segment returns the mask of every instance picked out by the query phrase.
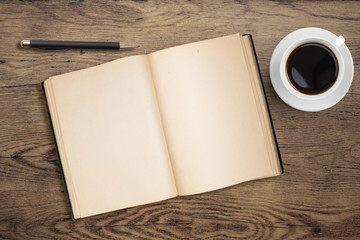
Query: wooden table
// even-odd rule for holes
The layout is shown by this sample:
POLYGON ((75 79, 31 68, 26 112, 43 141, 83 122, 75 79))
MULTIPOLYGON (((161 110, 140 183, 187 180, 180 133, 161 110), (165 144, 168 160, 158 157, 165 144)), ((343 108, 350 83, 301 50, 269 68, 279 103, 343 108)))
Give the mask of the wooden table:
POLYGON ((360 237, 360 84, 359 80, 360 48, 360 2, 350 1, 194 1, 165 2, 141 0, 137 1, 73 1, 0 1, 0 201, 0 239, 45 239, 49 238, 72 239, 131 239, 154 238, 183 239, 212 239, 239 238, 262 239, 294 239, 315 238, 354 239, 360 237), (92 66, 134 54, 145 54, 168 47, 230 34, 238 32, 252 34, 255 44, 283 160, 285 174, 279 177, 249 182, 213 192, 187 197, 183 197, 78 220, 72 220, 39 83, 51 76, 92 66), (286 105, 275 93, 270 83, 268 66, 273 49, 285 35, 296 29, 310 26, 325 28, 344 37, 354 59, 355 69, 353 84, 344 99, 335 106, 327 110, 315 113, 301 112, 286 105), (133 51, 77 50, 49 51, 22 49, 17 45, 21 39, 93 40, 121 41, 140 44, 141 48, 133 51))

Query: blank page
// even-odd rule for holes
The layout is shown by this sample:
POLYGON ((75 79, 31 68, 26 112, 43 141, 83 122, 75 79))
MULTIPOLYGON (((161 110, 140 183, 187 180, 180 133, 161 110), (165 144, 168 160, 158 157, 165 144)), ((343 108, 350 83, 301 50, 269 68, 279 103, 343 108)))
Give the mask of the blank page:
POLYGON ((248 69, 241 35, 237 34, 229 36, 176 47, 160 51, 150 54, 150 63, 152 68, 164 129, 179 195, 194 194, 217 189, 250 180, 277 175, 281 173, 272 167, 273 162, 278 162, 277 156, 270 152, 275 148, 264 133, 261 114, 259 113, 251 81, 251 74, 248 69))
POLYGON ((177 194, 163 131, 147 56, 135 56, 118 60, 98 66, 54 77, 44 83, 57 142, 74 216, 77 218, 157 201, 173 197, 177 194))

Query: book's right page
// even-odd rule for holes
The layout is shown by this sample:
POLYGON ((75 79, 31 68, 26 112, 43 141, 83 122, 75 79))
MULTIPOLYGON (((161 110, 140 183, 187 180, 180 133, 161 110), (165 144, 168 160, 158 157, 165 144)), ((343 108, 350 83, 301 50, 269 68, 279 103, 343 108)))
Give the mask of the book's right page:
POLYGON ((180 46, 156 52, 149 55, 150 63, 165 134, 179 195, 189 195, 218 189, 242 182, 281 174, 280 161, 259 77, 256 73, 256 61, 250 50, 251 43, 248 38, 236 34, 228 36, 180 46))

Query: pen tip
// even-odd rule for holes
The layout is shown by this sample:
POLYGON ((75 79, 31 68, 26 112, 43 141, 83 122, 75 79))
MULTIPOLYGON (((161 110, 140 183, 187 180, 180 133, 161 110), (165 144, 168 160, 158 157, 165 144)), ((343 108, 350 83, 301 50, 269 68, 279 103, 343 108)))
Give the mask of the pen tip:
POLYGON ((134 49, 140 47, 139 45, 132 45, 120 43, 120 49, 127 50, 134 49))

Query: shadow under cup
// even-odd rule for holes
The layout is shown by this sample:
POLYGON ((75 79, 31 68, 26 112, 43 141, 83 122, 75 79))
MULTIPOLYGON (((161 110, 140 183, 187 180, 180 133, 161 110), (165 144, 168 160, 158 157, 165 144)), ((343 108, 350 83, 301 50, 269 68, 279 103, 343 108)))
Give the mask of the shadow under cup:
POLYGON ((339 63, 334 53, 325 45, 315 42, 308 42, 310 43, 305 43, 299 46, 292 51, 286 61, 286 75, 291 85, 298 91, 304 94, 313 95, 320 94, 331 88, 334 84, 338 76, 339 68, 339 63))

